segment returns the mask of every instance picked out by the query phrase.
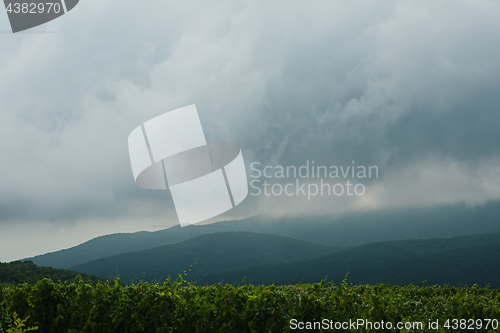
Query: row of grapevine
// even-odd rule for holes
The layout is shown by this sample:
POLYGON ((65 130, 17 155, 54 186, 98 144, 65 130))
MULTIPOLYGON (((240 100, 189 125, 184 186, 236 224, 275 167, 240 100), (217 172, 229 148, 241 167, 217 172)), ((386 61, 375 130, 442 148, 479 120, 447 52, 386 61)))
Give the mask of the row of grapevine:
MULTIPOLYGON (((15 316, 25 319, 26 327, 38 327, 39 332, 203 332, 291 332, 290 319, 304 322, 319 321, 326 318, 338 322, 360 319, 375 321, 407 322, 416 321, 427 322, 439 320, 440 332, 449 331, 442 326, 449 319, 485 319, 500 318, 500 289, 479 288, 475 286, 467 288, 428 286, 419 287, 415 286, 368 285, 350 286, 345 282, 339 285, 322 282, 315 284, 301 284, 284 286, 220 285, 199 286, 187 283, 180 277, 176 282, 168 280, 162 284, 143 283, 125 286, 118 279, 113 283, 90 285, 83 282, 78 278, 72 283, 54 283, 46 279, 38 281, 35 285, 0 285, 0 332, 8 332, 15 316)), ((361 332, 380 331, 375 329, 357 329, 361 332)), ((486 329, 475 331, 494 332, 494 328, 486 329)))

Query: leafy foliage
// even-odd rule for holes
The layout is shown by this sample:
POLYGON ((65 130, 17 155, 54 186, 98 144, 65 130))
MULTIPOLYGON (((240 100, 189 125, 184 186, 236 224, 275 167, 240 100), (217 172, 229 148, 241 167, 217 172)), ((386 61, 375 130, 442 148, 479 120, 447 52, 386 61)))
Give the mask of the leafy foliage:
MULTIPOLYGON (((26 322, 28 318, 23 319, 19 318, 18 317, 16 312, 15 312, 11 315, 13 316, 5 315, 4 317, 5 321, 4 323, 7 328, 6 327, 6 332, 9 333, 21 333, 33 331, 38 330, 38 326, 32 327, 26 327, 25 322, 26 322)), ((0 326, 0 330, 2 329, 0 326)))
POLYGON ((38 267, 31 261, 15 261, 8 263, 0 263, 0 283, 8 283, 19 284, 23 283, 34 284, 38 281, 44 278, 49 278, 55 281, 70 281, 74 280, 76 276, 80 275, 84 281, 94 284, 103 280, 94 276, 73 271, 68 270, 56 269, 49 267, 38 267))
MULTIPOLYGON (((363 319, 398 322, 440 320, 440 326, 449 318, 481 319, 500 318, 500 290, 476 287, 462 288, 443 286, 419 286, 363 285, 349 286, 345 280, 339 286, 329 283, 301 284, 280 286, 220 285, 198 286, 185 282, 180 275, 174 283, 169 279, 161 285, 144 283, 126 286, 117 279, 113 285, 97 283, 94 287, 78 279, 71 283, 57 284, 45 279, 32 286, 26 284, 16 285, 0 285, 0 314, 2 319, 0 332, 5 332, 9 326, 7 322, 15 313, 26 319, 26 326, 38 326, 41 332, 243 332, 290 332, 290 319, 301 321, 319 321, 325 318, 336 321, 363 319)), ((441 327, 439 332, 446 331, 441 327)))

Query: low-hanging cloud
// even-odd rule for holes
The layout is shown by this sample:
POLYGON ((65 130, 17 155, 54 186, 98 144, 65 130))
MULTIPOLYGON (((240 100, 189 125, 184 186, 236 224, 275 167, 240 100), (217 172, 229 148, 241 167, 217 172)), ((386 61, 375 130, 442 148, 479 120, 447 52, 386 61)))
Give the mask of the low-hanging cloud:
MULTIPOLYGON (((51 34, 1 35, 0 64, 1 152, 2 188, 0 195, 0 223, 20 221, 76 222, 87 219, 154 218, 175 223, 176 218, 169 195, 136 188, 131 173, 126 139, 131 130, 144 121, 169 110, 196 103, 208 141, 229 141, 241 145, 247 164, 256 161, 273 165, 302 165, 308 159, 324 165, 359 164, 380 166, 381 178, 369 184, 366 197, 342 207, 387 207, 460 201, 475 204, 499 198, 498 170, 500 127, 499 115, 500 65, 498 42, 500 35, 500 5, 496 1, 416 2, 242 2, 217 1, 202 3, 150 1, 146 3, 85 0, 70 14, 44 26, 51 34), (439 183, 439 194, 428 196, 431 190, 439 183)), ((294 209, 262 202, 259 212, 273 215, 286 214, 333 213, 332 205, 306 202, 293 204, 294 209)), ((7 30, 7 16, 0 18, 0 26, 7 30)))

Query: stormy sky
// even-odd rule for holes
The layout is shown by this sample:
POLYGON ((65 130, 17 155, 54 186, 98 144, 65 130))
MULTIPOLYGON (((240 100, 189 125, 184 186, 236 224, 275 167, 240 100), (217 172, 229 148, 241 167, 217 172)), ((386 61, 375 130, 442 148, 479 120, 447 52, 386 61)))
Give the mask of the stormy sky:
POLYGON ((195 103, 208 141, 229 141, 241 146, 246 165, 256 161, 264 165, 300 166, 313 159, 317 165, 377 165, 380 178, 366 180, 366 194, 360 197, 254 197, 250 212, 275 216, 318 214, 332 215, 362 209, 389 209, 452 203, 478 205, 500 198, 500 3, 496 1, 271 1, 115 1, 81 0, 77 7, 63 17, 25 32, 11 34, 6 12, 0 15, 0 261, 9 261, 73 246, 97 236, 117 232, 156 230, 178 224, 169 191, 147 191, 135 186, 128 155, 127 136, 138 124, 171 110, 195 103))

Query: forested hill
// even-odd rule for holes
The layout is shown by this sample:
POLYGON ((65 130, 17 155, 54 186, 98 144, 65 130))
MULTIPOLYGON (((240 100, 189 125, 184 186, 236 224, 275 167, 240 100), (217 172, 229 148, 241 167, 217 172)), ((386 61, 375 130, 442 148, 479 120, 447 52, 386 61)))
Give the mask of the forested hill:
POLYGON ((0 283, 4 283, 19 284, 23 283, 34 284, 38 281, 44 278, 48 278, 55 282, 62 281, 60 282, 73 281, 79 274, 82 280, 88 283, 94 284, 103 280, 94 276, 74 271, 60 269, 56 269, 49 267, 39 267, 30 261, 15 261, 8 263, 0 263, 0 283))
POLYGON ((152 249, 118 255, 100 259, 76 266, 71 269, 92 274, 108 279, 113 279, 119 275, 122 281, 128 283, 133 280, 138 281, 142 279, 149 282, 165 279, 169 276, 176 278, 178 274, 192 267, 189 276, 193 278, 209 274, 215 274, 222 271, 271 264, 291 262, 315 258, 338 250, 338 249, 285 237, 273 235, 242 232, 226 232, 200 236, 177 244, 163 246, 152 249))
POLYGON ((444 238, 465 235, 500 232, 500 200, 471 208, 464 205, 445 205, 429 208, 416 208, 401 210, 364 212, 351 214, 337 218, 316 216, 273 219, 256 216, 245 220, 221 222, 202 226, 175 227, 155 232, 121 233, 98 237, 82 244, 68 249, 42 255, 27 259, 40 266, 48 266, 56 268, 67 268, 101 258, 128 252, 150 249, 169 244, 176 244, 201 235, 232 231, 241 231, 279 235, 335 247, 351 247, 373 242, 410 239, 444 238))
POLYGON ((222 283, 240 284, 245 277, 248 283, 257 284, 292 284, 300 282, 317 282, 324 279, 338 283, 349 273, 349 282, 360 284, 373 283, 410 284, 419 284, 426 279, 430 284, 467 285, 479 284, 483 286, 489 283, 494 287, 500 287, 500 233, 457 237, 445 239, 409 240, 372 243, 351 248, 342 249, 332 248, 278 236, 240 232, 228 232, 201 236, 178 244, 164 246, 153 249, 119 255, 101 259, 73 267, 72 269, 110 279, 119 275, 124 283, 129 283, 132 279, 149 281, 162 280, 170 276, 174 278, 196 262, 187 276, 189 280, 204 284, 222 283))
POLYGON ((397 285, 420 284, 424 280, 431 285, 471 286, 477 284, 483 287, 489 284, 493 288, 500 288, 500 233, 456 237, 447 239, 409 240, 372 243, 339 251, 309 260, 240 269, 204 276, 201 280, 207 283, 221 282, 226 283, 239 283, 245 276, 247 283, 262 284, 285 284, 301 282, 315 282, 325 279, 339 283, 348 273, 348 279, 351 283, 360 284, 388 283, 397 285))

